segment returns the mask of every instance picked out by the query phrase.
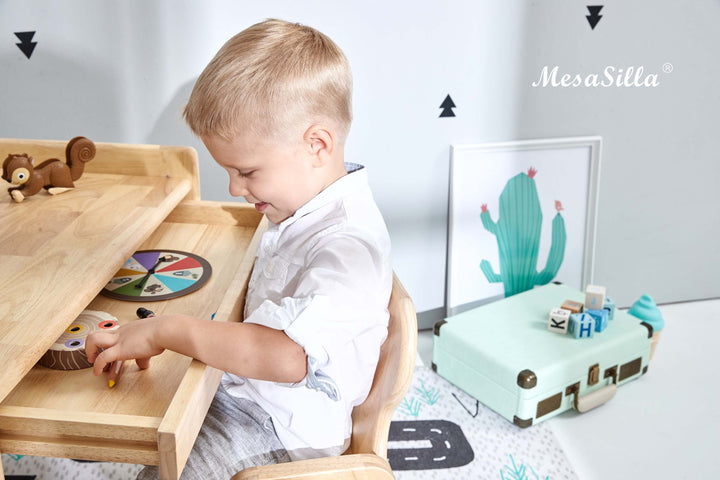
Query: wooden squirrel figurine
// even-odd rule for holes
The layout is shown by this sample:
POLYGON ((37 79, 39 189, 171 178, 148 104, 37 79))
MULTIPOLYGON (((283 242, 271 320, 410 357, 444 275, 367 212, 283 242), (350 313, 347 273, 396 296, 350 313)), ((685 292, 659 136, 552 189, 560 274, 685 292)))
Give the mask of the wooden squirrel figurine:
POLYGON ((36 166, 33 165, 33 158, 25 154, 10 154, 3 163, 2 178, 13 185, 8 191, 14 201, 21 202, 27 197, 35 194, 43 188, 50 194, 58 194, 74 188, 74 181, 79 179, 83 173, 85 163, 93 159, 96 151, 95 144, 85 137, 76 137, 68 142, 66 149, 66 162, 56 159, 49 159, 36 166))

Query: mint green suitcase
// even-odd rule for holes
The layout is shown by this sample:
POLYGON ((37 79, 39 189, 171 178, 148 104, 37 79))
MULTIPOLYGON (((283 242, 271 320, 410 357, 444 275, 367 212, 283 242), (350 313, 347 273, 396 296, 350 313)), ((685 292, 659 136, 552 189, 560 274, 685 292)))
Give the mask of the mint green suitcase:
POLYGON ((435 325, 433 370, 510 421, 523 428, 547 419, 572 408, 584 413, 614 397, 617 387, 647 372, 653 327, 622 311, 616 311, 603 332, 596 332, 592 338, 575 339, 572 335, 555 333, 548 330, 548 318, 551 309, 559 307, 566 299, 584 303, 584 293, 564 285, 549 284, 449 317, 435 325))

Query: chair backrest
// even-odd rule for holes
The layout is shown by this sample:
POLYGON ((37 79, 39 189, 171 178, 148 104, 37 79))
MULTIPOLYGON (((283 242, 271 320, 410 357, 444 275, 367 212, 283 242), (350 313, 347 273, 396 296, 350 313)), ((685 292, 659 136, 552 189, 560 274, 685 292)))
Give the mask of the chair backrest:
POLYGON ((405 395, 411 382, 417 353, 417 321, 415 309, 411 299, 396 275, 393 275, 392 293, 389 304, 389 314, 388 335, 381 348, 379 360, 370 392, 365 401, 352 411, 353 428, 350 446, 346 453, 373 453, 386 459, 389 429, 392 416, 405 395))

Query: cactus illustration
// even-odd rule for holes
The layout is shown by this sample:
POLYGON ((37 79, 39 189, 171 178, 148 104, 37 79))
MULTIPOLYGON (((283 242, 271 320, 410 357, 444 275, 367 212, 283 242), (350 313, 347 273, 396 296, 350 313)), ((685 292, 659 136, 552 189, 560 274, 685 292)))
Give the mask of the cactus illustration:
POLYGON ((492 283, 503 282, 506 297, 531 289, 536 285, 548 284, 556 275, 563 261, 566 241, 566 234, 564 220, 560 213, 563 208, 560 202, 556 201, 555 206, 557 213, 552 223, 552 241, 545 269, 538 273, 537 268, 542 222, 542 214, 534 178, 537 171, 531 167, 527 174, 521 173, 509 180, 500 196, 498 222, 493 221, 486 204, 482 205, 481 220, 485 229, 497 237, 500 265, 500 274, 495 273, 489 261, 482 260, 480 267, 488 281, 492 283))
MULTIPOLYGON (((525 466, 524 463, 517 464, 512 455, 509 455, 512 464, 506 464, 500 471, 501 480, 541 480, 541 479, 531 466, 525 466), (532 477, 529 476, 528 469, 532 475, 532 477)), ((546 476, 544 480, 550 480, 550 476, 546 476)))
POLYGON ((427 388, 422 380, 420 380, 421 387, 416 387, 415 390, 419 396, 419 400, 429 405, 434 405, 441 397, 440 391, 436 388, 427 388))
POLYGON ((411 396, 409 400, 406 396, 398 407, 398 410, 405 414, 410 416, 417 417, 421 409, 422 405, 418 400, 411 396))

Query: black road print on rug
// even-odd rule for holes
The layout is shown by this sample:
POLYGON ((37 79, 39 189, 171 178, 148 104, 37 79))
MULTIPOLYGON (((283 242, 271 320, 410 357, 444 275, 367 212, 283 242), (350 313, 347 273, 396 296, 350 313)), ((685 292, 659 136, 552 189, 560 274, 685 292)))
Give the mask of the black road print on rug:
POLYGON ((389 442, 393 442, 401 448, 392 448, 388 446, 388 460, 393 470, 425 470, 458 467, 466 465, 474 459, 474 453, 460 426, 452 422, 444 420, 412 420, 410 421, 395 421, 391 422, 389 434, 389 442))

